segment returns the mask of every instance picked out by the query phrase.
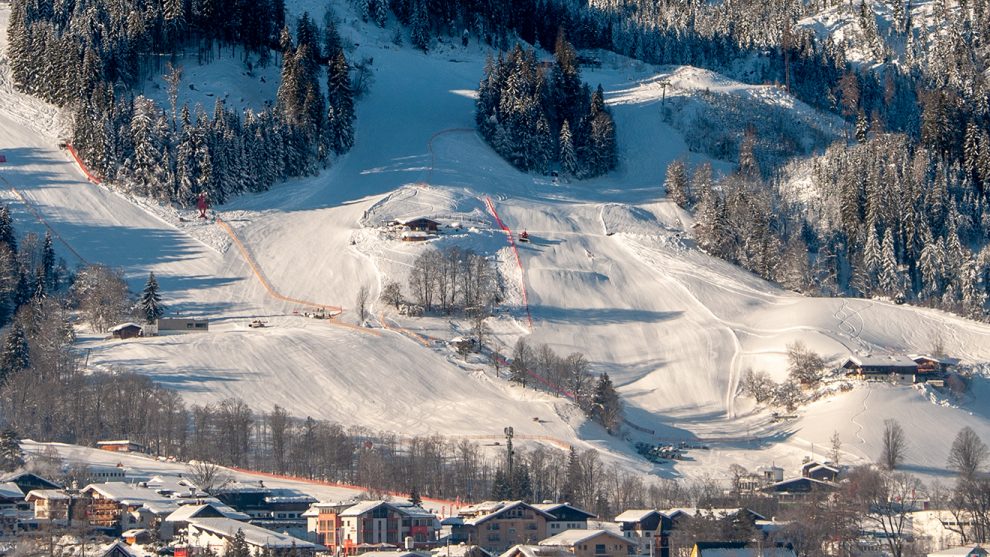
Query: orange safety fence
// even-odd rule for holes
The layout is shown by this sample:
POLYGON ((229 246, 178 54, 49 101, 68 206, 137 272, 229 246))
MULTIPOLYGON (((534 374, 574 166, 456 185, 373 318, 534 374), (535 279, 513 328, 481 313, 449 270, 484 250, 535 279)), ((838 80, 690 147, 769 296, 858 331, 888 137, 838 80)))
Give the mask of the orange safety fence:
MULTIPOLYGON (((269 281, 253 256, 230 225, 218 216, 215 221, 229 237, 247 263, 253 273, 270 296, 278 300, 313 307, 322 308, 340 313, 344 310, 338 306, 323 304, 286 296, 279 292, 269 281)), ((330 319, 328 323, 334 326, 351 329, 375 336, 382 336, 379 331, 330 319)))
POLYGON ((499 227, 505 232, 508 242, 514 254, 520 273, 520 283, 523 301, 525 307, 529 329, 533 331, 533 323, 529 306, 527 290, 525 284, 525 273, 515 240, 511 231, 504 223, 498 214, 490 197, 486 196, 485 203, 488 210, 491 213, 499 227))
MULTIPOLYGON (((303 477, 283 474, 279 474, 229 466, 227 468, 233 471, 258 476, 262 476, 273 479, 290 481, 358 491, 366 491, 370 488, 357 485, 325 480, 312 479, 303 477)), ((456 509, 466 505, 467 503, 461 501, 440 499, 427 497, 422 497, 423 501, 442 506, 454 515, 456 509)), ((400 498, 408 497, 408 493, 397 492, 393 491, 383 491, 387 495, 400 498)))
POLYGON ((389 325, 383 313, 378 317, 384 329, 397 332, 405 336, 426 347, 430 347, 429 337, 415 332, 405 328, 397 324, 393 325, 389 325))
POLYGON ((77 152, 71 144, 67 144, 66 147, 70 154, 89 181, 95 184, 101 184, 102 181, 90 171, 77 152))

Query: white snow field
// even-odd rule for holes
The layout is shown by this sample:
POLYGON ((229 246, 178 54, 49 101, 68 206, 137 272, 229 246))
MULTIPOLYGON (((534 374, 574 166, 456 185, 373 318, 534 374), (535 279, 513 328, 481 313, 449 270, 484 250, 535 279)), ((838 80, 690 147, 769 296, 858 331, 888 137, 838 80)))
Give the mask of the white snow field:
MULTIPOLYGON (((786 373, 786 345, 799 339, 834 361, 853 353, 926 353, 940 337, 948 353, 970 363, 990 362, 990 327, 940 312, 870 300, 809 298, 785 291, 697 249, 691 237, 691 217, 663 198, 661 185, 667 164, 680 156, 696 163, 707 159, 689 151, 680 133, 662 121, 663 80, 671 84, 667 96, 713 89, 724 95, 794 107, 795 127, 818 119, 819 129, 830 129, 833 121, 774 88, 747 86, 695 68, 656 67, 602 53, 602 66, 583 74, 593 86, 601 81, 616 120, 621 156, 620 170, 596 180, 557 184, 545 177, 519 173, 494 154, 473 131, 473 92, 481 76, 486 52, 474 44, 465 49, 439 44, 428 55, 389 43, 388 32, 356 22, 346 3, 335 3, 344 37, 360 44, 347 55, 374 58, 375 85, 358 103, 357 145, 319 176, 293 181, 218 208, 275 292, 316 305, 343 306, 342 327, 292 314, 311 306, 272 298, 237 248, 216 225, 181 222, 175 210, 141 204, 88 182, 56 145, 55 125, 26 126, 53 109, 14 93, 0 71, 0 149, 9 159, 0 171, 8 194, 21 230, 41 230, 32 209, 84 260, 122 266, 134 290, 155 270, 170 308, 211 317, 210 333, 113 341, 83 335, 91 369, 118 367, 138 371, 179 390, 189 403, 201 404, 237 395, 261 412, 279 404, 298 417, 312 416, 406 435, 436 433, 480 439, 496 438, 507 424, 531 442, 600 449, 611 463, 668 476, 721 476, 733 462, 751 467, 773 461, 793 471, 807 454, 825 458, 833 430, 842 437, 845 463, 876 459, 883 419, 897 418, 909 435, 908 469, 929 478, 946 475, 945 458, 956 431, 966 424, 990 440, 987 379, 976 378, 971 394, 950 402, 932 391, 867 383, 808 405, 780 423, 737 390, 746 369, 764 370, 781 380, 786 373), (634 440, 701 440, 711 449, 691 451, 692 460, 660 467, 636 457, 628 442, 609 437, 565 400, 511 385, 480 363, 463 361, 442 344, 422 337, 451 338, 467 325, 440 317, 406 318, 376 300, 387 278, 403 281, 410 264, 426 245, 398 240, 380 225, 392 219, 417 216, 461 224, 430 244, 463 246, 497 258, 507 295, 506 310, 491 320, 496 343, 506 352, 518 338, 551 345, 558 353, 584 352, 596 372, 608 372, 620 389, 634 440), (514 234, 527 230, 533 240, 518 247, 522 270, 485 205, 487 198, 514 234), (362 284, 371 287, 373 316, 363 328, 349 310, 362 284), (265 317, 270 328, 248 329, 248 321, 265 317), (533 326, 522 303, 526 292, 533 326)), ((222 90, 237 86, 237 69, 228 69, 216 84, 203 81, 205 72, 187 69, 199 92, 248 99, 257 92, 222 90)), ((727 162, 712 161, 717 171, 731 169, 727 162)))

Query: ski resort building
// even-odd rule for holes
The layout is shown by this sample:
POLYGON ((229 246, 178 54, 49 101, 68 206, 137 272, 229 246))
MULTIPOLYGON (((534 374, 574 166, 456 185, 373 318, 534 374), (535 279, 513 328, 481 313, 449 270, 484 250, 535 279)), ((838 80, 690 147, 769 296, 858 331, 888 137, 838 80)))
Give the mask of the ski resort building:
POLYGON ((204 318, 169 317, 157 319, 154 327, 149 327, 149 334, 170 334, 194 332, 208 332, 209 328, 209 318, 204 318))
POLYGON ((124 439, 126 440, 116 440, 100 441, 96 443, 96 447, 102 450, 114 452, 135 452, 142 453, 146 452, 144 446, 139 443, 124 439))
POLYGON ((350 555, 359 552, 359 548, 364 545, 384 544, 411 549, 418 547, 431 548, 436 542, 439 523, 435 515, 419 506, 408 503, 377 501, 366 501, 351 505, 334 517, 332 510, 327 515, 328 527, 339 526, 339 535, 326 531, 317 534, 337 543, 331 549, 341 548, 345 554, 350 555))
POLYGON ((848 374, 864 379, 876 379, 885 380, 894 375, 898 380, 914 382, 915 378, 918 373, 919 367, 915 361, 905 356, 899 355, 871 356, 852 356, 846 360, 842 367, 848 370, 848 374))

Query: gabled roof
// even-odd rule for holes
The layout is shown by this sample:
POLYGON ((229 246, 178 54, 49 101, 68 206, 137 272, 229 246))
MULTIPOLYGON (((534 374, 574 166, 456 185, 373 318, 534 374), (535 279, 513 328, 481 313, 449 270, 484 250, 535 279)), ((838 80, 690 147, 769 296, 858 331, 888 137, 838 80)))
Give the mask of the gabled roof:
POLYGON ((571 553, 562 547, 558 546, 542 546, 536 545, 523 544, 514 546, 500 555, 500 557, 512 557, 516 556, 523 557, 572 557, 571 553))
POLYGON ((21 489, 13 482, 4 482, 0 484, 0 498, 13 499, 24 499, 25 495, 21 489))
POLYGON ((107 549, 102 555, 102 557, 139 557, 139 554, 131 550, 129 546, 121 541, 117 541, 109 547, 107 549))
POLYGON ((533 510, 539 515, 548 520, 552 520, 556 519, 552 515, 522 501, 488 501, 472 506, 461 509, 460 514, 472 514, 476 512, 484 513, 464 521, 464 524, 474 526, 497 517, 507 511, 521 506, 529 508, 533 510))
POLYGON ((688 516, 711 516, 719 520, 736 515, 742 512, 746 512, 752 515, 757 519, 766 520, 766 517, 750 509, 741 507, 731 508, 709 508, 686 507, 684 508, 674 508, 661 511, 661 513, 671 518, 678 514, 684 514, 688 516))
POLYGON ((968 544, 970 545, 959 546, 948 548, 937 552, 929 553, 927 557, 965 557, 972 554, 978 554, 987 555, 988 550, 979 544, 968 544))
POLYGON ((544 503, 540 504, 531 504, 532 507, 557 517, 557 512, 563 509, 569 509, 576 513, 585 515, 588 518, 597 518, 597 515, 576 507, 567 503, 544 503))
POLYGON ((27 501, 40 500, 42 499, 47 500, 70 500, 71 496, 62 490, 50 489, 41 489, 39 490, 31 490, 25 497, 27 501))
POLYGON ((662 514, 658 511, 653 509, 634 509, 632 510, 626 510, 615 517, 614 522, 621 523, 634 523, 643 521, 652 514, 662 514))
POLYGON ((183 505, 171 513, 165 518, 165 522, 187 522, 202 515, 209 514, 218 514, 224 517, 240 521, 245 521, 250 519, 249 515, 237 511, 225 505, 219 505, 211 503, 196 505, 183 505), (212 513, 206 509, 211 509, 216 513, 212 513))
POLYGON ((372 511, 382 506, 385 506, 398 513, 411 518, 436 518, 435 514, 426 510, 421 506, 406 502, 392 502, 379 500, 377 501, 365 501, 357 503, 347 508, 340 513, 340 517, 359 516, 372 511))
POLYGON ((125 322, 127 323, 122 323, 110 328, 109 330, 111 333, 120 331, 126 329, 131 328, 135 328, 142 329, 141 325, 131 322, 125 322))
POLYGON ((774 492, 788 492, 787 488, 801 484, 807 483, 810 488, 814 489, 816 488, 834 491, 838 487, 833 483, 808 477, 798 477, 789 479, 771 484, 763 488, 763 491, 774 492))
POLYGON ((794 557, 795 554, 793 550, 785 547, 749 547, 743 542, 699 542, 696 544, 697 550, 697 557, 794 557))
POLYGON ((574 529, 565 531, 539 542, 540 546, 556 546, 571 547, 602 535, 606 535, 615 539, 627 543, 631 543, 623 537, 613 532, 602 529, 574 529))
POLYGON ((304 540, 263 528, 249 523, 241 522, 227 518, 194 518, 189 521, 190 525, 200 530, 208 531, 226 538, 233 538, 238 530, 242 531, 246 542, 257 547, 265 547, 273 549, 288 549, 294 546, 298 549, 326 550, 322 547, 304 540))
POLYGON ((13 472, 0 476, 0 482, 12 482, 16 483, 26 477, 31 477, 35 479, 40 483, 48 484, 52 488, 62 488, 58 484, 31 472, 25 471, 16 471, 18 472, 13 472))

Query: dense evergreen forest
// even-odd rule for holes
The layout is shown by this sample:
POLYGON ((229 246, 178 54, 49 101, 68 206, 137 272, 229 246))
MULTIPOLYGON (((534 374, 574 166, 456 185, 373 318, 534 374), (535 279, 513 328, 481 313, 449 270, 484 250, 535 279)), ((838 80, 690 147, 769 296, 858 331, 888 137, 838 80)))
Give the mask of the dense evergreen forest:
POLYGON ((476 123, 481 135, 496 151, 517 168, 549 173, 552 164, 558 164, 567 175, 578 178, 593 177, 613 170, 618 162, 614 122, 604 102, 604 93, 600 85, 594 92, 581 80, 577 54, 562 33, 557 39, 554 64, 548 73, 540 64, 534 51, 525 51, 518 45, 506 56, 500 55, 496 61, 489 59, 480 85, 476 114, 476 123))
POLYGON ((154 0, 100 0, 84 1, 14 0, 9 24, 11 69, 18 88, 71 110, 73 117, 72 142, 87 164, 104 178, 143 195, 188 204, 204 191, 217 203, 240 192, 262 190, 285 178, 315 173, 333 154, 346 152, 353 143, 354 108, 348 64, 330 16, 322 30, 306 14, 295 23, 294 37, 286 25, 282 0, 247 2, 240 0, 154 0), (271 51, 280 52, 282 78, 275 107, 259 112, 236 113, 218 99, 211 115, 200 107, 176 106, 182 70, 162 60, 176 60, 176 53, 195 50, 200 60, 218 55, 223 45, 242 53, 245 66, 272 64, 271 51), (132 94, 131 87, 152 72, 167 72, 170 111, 158 106, 153 100, 132 94), (325 72, 327 86, 320 85, 325 72))

